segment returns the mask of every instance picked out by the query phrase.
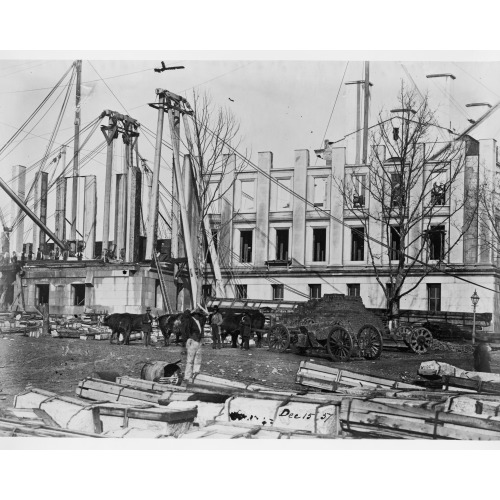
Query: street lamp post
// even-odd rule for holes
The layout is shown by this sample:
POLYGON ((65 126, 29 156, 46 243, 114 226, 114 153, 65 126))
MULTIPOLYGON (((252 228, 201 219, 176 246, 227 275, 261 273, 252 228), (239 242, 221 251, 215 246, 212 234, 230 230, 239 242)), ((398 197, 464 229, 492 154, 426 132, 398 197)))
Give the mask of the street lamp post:
POLYGON ((476 343, 475 342, 476 326, 476 308, 479 301, 479 298, 476 289, 471 297, 471 299, 473 307, 473 321, 472 340, 472 344, 476 343))

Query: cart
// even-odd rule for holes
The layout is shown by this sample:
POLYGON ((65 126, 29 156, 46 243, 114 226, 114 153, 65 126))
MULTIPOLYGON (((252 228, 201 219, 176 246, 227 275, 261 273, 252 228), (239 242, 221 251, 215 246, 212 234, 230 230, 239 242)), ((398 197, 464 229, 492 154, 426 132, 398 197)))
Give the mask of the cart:
POLYGON ((268 330, 267 335, 269 349, 278 352, 285 352, 290 348, 294 348, 304 354, 309 351, 319 350, 326 351, 333 361, 348 361, 353 357, 362 357, 369 360, 374 360, 380 357, 384 343, 382 333, 383 325, 379 318, 365 308, 360 297, 353 297, 340 294, 327 294, 321 299, 317 299, 302 303, 292 310, 275 316, 275 320, 268 330))
POLYGON ((431 347, 433 342, 433 336, 431 332, 421 324, 417 323, 400 323, 399 327, 392 334, 389 328, 384 336, 386 346, 390 345, 399 348, 405 346, 415 353, 421 355, 427 353, 431 347))

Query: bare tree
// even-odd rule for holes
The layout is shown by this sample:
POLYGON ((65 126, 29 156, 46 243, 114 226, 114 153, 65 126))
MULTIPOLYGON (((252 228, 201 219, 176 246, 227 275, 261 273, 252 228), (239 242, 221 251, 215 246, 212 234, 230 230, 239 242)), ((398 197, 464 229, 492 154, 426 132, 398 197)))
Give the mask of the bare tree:
MULTIPOLYGON (((196 247, 194 251, 196 271, 198 283, 198 296, 194 302, 201 303, 201 295, 202 285, 207 279, 209 261, 213 264, 213 257, 209 259, 211 243, 216 247, 221 240, 221 235, 227 228, 231 219, 218 222, 214 233, 209 228, 209 216, 220 212, 219 208, 222 202, 232 190, 234 181, 238 173, 243 169, 247 162, 243 159, 233 164, 227 159, 240 146, 239 123, 231 110, 213 105, 211 96, 207 93, 199 94, 194 91, 192 99, 193 119, 193 134, 192 141, 186 144, 193 168, 192 172, 195 190, 197 205, 194 209, 196 213, 192 212, 191 230, 196 236, 196 247), (225 179, 229 174, 233 177, 231 182, 226 182, 225 179)), ((227 249, 221 249, 223 253, 228 253, 227 249)), ((216 287, 221 286, 221 283, 216 283, 216 287)), ((247 156, 241 155, 242 159, 247 156)))
POLYGON ((401 299, 414 291, 424 278, 447 262, 452 251, 463 237, 477 211, 469 209, 474 198, 469 187, 464 185, 462 174, 465 169, 466 143, 452 139, 444 143, 439 141, 436 121, 427 96, 421 97, 402 83, 398 96, 399 109, 380 113, 370 138, 373 146, 368 165, 346 168, 344 179, 334 179, 343 197, 345 211, 356 220, 357 228, 353 230, 352 260, 363 260, 367 257, 378 283, 384 292, 387 302, 388 316, 397 327, 401 299))

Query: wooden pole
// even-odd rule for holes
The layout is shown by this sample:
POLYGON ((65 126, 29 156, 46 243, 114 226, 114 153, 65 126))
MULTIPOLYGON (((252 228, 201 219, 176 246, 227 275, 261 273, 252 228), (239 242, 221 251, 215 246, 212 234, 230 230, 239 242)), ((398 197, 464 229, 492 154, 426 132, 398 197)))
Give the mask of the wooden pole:
POLYGON ((368 159, 368 125, 369 103, 370 92, 369 87, 370 87, 369 74, 369 61, 365 61, 365 68, 364 91, 364 115, 363 138, 363 164, 366 164, 368 159))
POLYGON ((161 158, 162 139, 163 133, 164 115, 165 95, 161 92, 159 96, 158 117, 156 137, 155 153, 153 169, 152 187, 149 211, 147 233, 146 254, 145 259, 153 259, 153 253, 156 253, 156 249, 158 218, 159 183, 159 177, 161 158))
POLYGON ((39 227, 62 249, 64 250, 65 246, 59 238, 38 218, 12 190, 0 177, 0 186, 27 216, 39 227))
POLYGON ((76 241, 76 229, 78 202, 78 186, 79 164, 79 150, 80 146, 79 143, 81 112, 80 106, 81 92, 81 81, 82 61, 78 59, 75 64, 77 74, 76 83, 76 103, 74 127, 74 148, 73 171, 72 198, 71 230, 71 239, 76 241))
POLYGON ((177 189, 181 212, 181 218, 184 240, 185 249, 188 262, 189 275, 191 284, 192 308, 198 303, 198 289, 191 242, 189 223, 187 215, 187 210, 180 166, 179 137, 179 123, 175 123, 174 113, 172 109, 168 109, 168 115, 172 140, 172 144, 174 151, 174 170, 176 179, 177 189))
MULTIPOLYGON (((109 237, 110 217, 111 195, 112 173, 113 158, 114 140, 112 136, 107 139, 107 156, 106 160, 105 183, 104 201, 103 224, 102 251, 103 255, 105 250, 107 250, 109 246, 109 237)), ((112 127, 112 119, 110 115, 109 120, 109 127, 112 127)))

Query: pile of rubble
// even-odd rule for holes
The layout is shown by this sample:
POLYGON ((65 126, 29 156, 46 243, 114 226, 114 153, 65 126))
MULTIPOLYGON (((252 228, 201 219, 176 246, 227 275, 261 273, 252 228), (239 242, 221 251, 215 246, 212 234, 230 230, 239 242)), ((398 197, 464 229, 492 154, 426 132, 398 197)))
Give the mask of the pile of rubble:
POLYGON ((163 378, 157 369, 153 380, 138 379, 127 376, 113 377, 112 381, 94 376, 81 380, 76 389, 76 397, 67 397, 32 387, 15 397, 14 408, 0 412, 0 436, 44 436, 59 437, 205 439, 221 438, 280 439, 339 439, 370 438, 500 440, 500 375, 465 371, 447 364, 434 361, 422 363, 418 374, 424 377, 412 384, 335 368, 330 365, 302 362, 296 376, 296 390, 281 390, 268 386, 227 379, 200 373, 187 386, 159 383, 163 378))

